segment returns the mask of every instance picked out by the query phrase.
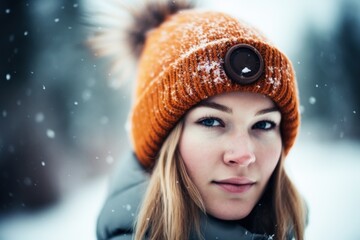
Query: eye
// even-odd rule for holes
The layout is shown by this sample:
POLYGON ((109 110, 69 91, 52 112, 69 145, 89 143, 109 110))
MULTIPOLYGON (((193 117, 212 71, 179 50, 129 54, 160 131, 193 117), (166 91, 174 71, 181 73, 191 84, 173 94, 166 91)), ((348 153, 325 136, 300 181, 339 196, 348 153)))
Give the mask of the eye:
POLYGON ((266 130, 270 130, 276 127, 276 124, 274 122, 270 121, 258 121, 260 122, 256 122, 253 126, 252 129, 266 130))
POLYGON ((205 117, 207 118, 203 118, 196 122, 199 124, 205 127, 220 127, 224 126, 223 122, 220 119, 212 117, 205 117))

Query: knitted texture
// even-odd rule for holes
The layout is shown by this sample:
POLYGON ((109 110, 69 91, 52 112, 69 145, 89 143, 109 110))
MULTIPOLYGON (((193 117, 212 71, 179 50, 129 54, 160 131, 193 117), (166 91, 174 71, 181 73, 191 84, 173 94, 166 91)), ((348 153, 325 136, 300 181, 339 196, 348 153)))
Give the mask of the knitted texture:
POLYGON ((284 151, 286 155, 295 141, 300 121, 296 81, 292 65, 288 58, 271 44, 257 31, 234 18, 223 13, 209 11, 187 10, 170 16, 157 28, 148 33, 144 48, 139 61, 135 101, 132 111, 131 120, 132 139, 135 152, 140 162, 146 167, 152 166, 165 139, 176 124, 189 109, 201 101, 217 94, 236 91, 259 93, 270 97, 278 107, 282 115, 281 130, 284 151), (259 51, 264 61, 264 72, 258 80, 248 85, 235 84, 226 74, 223 65, 225 55, 229 48, 240 43, 251 45, 259 51))

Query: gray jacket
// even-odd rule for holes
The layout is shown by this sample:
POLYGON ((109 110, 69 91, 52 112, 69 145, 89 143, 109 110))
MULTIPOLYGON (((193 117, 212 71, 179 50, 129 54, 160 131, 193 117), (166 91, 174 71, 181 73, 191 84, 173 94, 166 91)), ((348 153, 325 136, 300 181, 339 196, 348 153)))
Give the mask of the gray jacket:
MULTIPOLYGON (((97 227, 97 236, 98 240, 128 240, 133 239, 134 232, 133 229, 133 223, 136 218, 138 209, 147 187, 150 176, 142 167, 138 162, 132 153, 128 156, 119 162, 115 170, 110 183, 110 189, 109 194, 98 218, 97 227)), ((203 215, 201 218, 201 230, 205 239, 230 240, 236 239, 247 240, 265 240, 272 239, 272 237, 251 233, 244 228, 236 221, 224 221, 208 216, 203 215)), ((198 239, 195 234, 189 237, 192 240, 198 239)))

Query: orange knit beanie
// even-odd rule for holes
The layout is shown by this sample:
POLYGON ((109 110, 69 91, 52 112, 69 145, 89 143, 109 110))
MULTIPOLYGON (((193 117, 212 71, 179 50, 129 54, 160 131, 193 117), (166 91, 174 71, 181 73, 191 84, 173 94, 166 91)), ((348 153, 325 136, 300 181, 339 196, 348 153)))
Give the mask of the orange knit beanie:
POLYGON ((273 100, 282 113, 281 131, 284 151, 286 155, 294 142, 300 122, 297 88, 293 67, 288 58, 253 28, 228 15, 219 12, 195 10, 191 9, 169 14, 162 20, 161 24, 147 33, 145 43, 140 54, 135 100, 131 116, 131 130, 133 143, 137 157, 144 166, 149 167, 155 162, 158 153, 164 141, 170 132, 185 113, 193 106, 205 99, 218 94, 235 91, 259 93, 267 96, 273 100))

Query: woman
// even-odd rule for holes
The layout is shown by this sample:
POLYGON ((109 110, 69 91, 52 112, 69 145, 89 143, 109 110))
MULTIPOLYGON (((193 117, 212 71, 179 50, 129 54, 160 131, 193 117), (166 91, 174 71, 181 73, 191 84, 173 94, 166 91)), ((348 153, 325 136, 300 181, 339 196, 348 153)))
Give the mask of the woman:
MULTIPOLYGON (((133 13, 134 23, 129 29, 128 38, 134 52, 139 58, 135 100, 131 115, 131 136, 135 154, 122 161, 114 179, 112 189, 98 220, 98 239, 299 239, 304 239, 304 232, 306 215, 302 199, 286 174, 284 167, 285 157, 294 143, 299 124, 298 100, 296 82, 292 66, 287 57, 271 44, 257 31, 232 17, 220 12, 192 10, 189 3, 172 1, 168 3, 149 3, 144 9, 133 13)), ((94 43, 94 48, 101 51, 101 43, 104 35, 100 35, 99 41, 94 43)))

